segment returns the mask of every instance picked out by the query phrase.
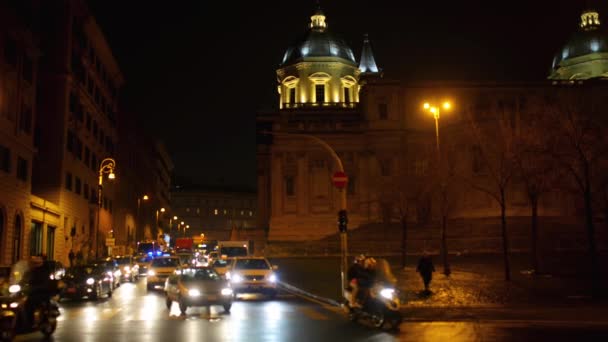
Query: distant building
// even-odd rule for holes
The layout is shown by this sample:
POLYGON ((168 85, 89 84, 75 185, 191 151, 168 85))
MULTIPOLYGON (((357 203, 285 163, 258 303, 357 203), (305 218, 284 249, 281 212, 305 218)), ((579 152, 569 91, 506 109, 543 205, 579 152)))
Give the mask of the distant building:
POLYGON ((552 72, 548 78, 558 80, 576 80, 608 77, 608 37, 605 30, 601 25, 599 14, 597 11, 590 9, 584 11, 581 15, 580 25, 579 29, 560 50, 554 58, 552 66, 552 72))
POLYGON ((119 147, 117 154, 117 170, 116 191, 117 209, 114 216, 114 233, 117 253, 129 251, 129 248, 135 248, 138 241, 159 239, 159 234, 163 234, 167 227, 171 210, 170 197, 171 176, 173 169, 173 164, 164 144, 155 140, 144 132, 138 124, 133 113, 123 110, 121 114, 122 120, 118 123, 119 147))
POLYGON ((43 246, 45 240, 53 249, 55 229, 49 226, 47 235, 43 235, 42 228, 38 221, 33 225, 31 210, 32 166, 36 150, 34 143, 34 127, 38 110, 36 102, 38 75, 38 63, 40 56, 39 41, 35 31, 37 22, 36 17, 38 13, 37 3, 26 1, 17 3, 17 6, 11 6, 4 0, 0 5, 0 264, 9 264, 33 253, 38 254, 50 249, 43 246), (33 228, 34 234, 30 234, 33 228))
POLYGON ((103 182, 102 206, 99 218, 99 234, 95 236, 97 220, 98 179, 100 164, 104 158, 116 156, 118 95, 124 79, 101 30, 83 0, 62 0, 58 1, 41 1, 41 22, 40 29, 41 47, 44 53, 39 67, 39 89, 45 89, 37 94, 38 119, 36 123, 36 136, 38 151, 34 162, 33 193, 59 205, 62 223, 57 227, 58 243, 56 255, 65 261, 68 250, 82 251, 85 255, 94 256, 96 240, 100 255, 105 253, 105 239, 111 236, 112 226, 112 215, 115 208, 115 188, 106 177, 103 182))
POLYGON ((182 188, 178 187, 174 188, 171 195, 173 215, 177 216, 178 220, 173 220, 170 230, 173 236, 191 236, 205 234, 205 238, 209 240, 227 240, 233 237, 245 240, 249 239, 250 234, 256 227, 257 209, 256 196, 255 192, 207 187, 190 186, 182 188), (187 229, 181 225, 181 221, 190 227, 187 229))

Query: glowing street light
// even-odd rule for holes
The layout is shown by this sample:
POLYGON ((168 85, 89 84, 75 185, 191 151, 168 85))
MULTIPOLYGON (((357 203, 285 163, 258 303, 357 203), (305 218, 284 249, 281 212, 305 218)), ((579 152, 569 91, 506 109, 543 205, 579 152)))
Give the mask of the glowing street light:
POLYGON ((448 101, 444 101, 439 107, 426 101, 423 105, 424 110, 430 112, 433 116, 435 120, 436 136, 436 140, 437 158, 439 159, 440 152, 439 135, 439 121, 441 109, 442 108, 445 110, 449 110, 452 108, 452 104, 448 101))
POLYGON ((100 166, 98 173, 98 205, 97 218, 94 238, 95 254, 96 260, 99 256, 99 242, 98 240, 100 220, 100 213, 102 206, 103 175, 108 173, 108 179, 113 180, 116 178, 114 171, 116 166, 115 160, 111 158, 106 158, 101 161, 100 166))

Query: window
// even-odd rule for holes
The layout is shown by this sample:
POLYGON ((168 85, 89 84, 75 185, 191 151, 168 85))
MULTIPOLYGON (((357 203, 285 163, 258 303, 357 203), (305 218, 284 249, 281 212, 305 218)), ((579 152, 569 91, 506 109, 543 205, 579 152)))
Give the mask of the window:
POLYGON ((98 140, 100 145, 104 146, 105 136, 104 131, 100 129, 99 134, 99 138, 98 140))
POLYGON ((218 209, 214 209, 214 215, 218 215, 218 209))
POLYGON ((474 174, 478 174, 482 172, 483 170, 483 158, 481 148, 479 145, 474 145, 472 148, 472 170, 474 174))
POLYGON ((11 169, 11 153, 9 149, 1 145, 0 146, 0 169, 8 173, 10 173, 11 169))
POLYGON ((383 160, 379 160, 379 164, 382 177, 383 176, 390 176, 391 174, 391 161, 388 159, 381 159, 383 160))
POLYGON ((3 240, 6 233, 4 229, 5 225, 4 226, 4 221, 5 215, 4 217, 4 212, 0 207, 0 248, 4 249, 4 240, 3 240))
POLYGON ((98 125, 96 121, 94 119, 92 127, 93 132, 93 136, 96 137, 97 137, 98 129, 98 125))
POLYGON ((81 181, 79 177, 75 177, 74 188, 74 192, 79 195, 81 194, 81 181))
POLYGON ((23 66, 22 64, 23 72, 23 79, 27 81, 31 84, 33 83, 33 64, 30 58, 26 57, 23 60, 23 66))
POLYGON ((18 53, 17 44, 15 40, 11 38, 7 38, 6 40, 5 38, 4 51, 4 57, 6 62, 10 65, 14 67, 17 67, 18 59, 18 53))
POLYGON ((20 130, 28 134, 32 133, 31 132, 32 120, 32 110, 28 105, 24 104, 22 106, 22 111, 20 116, 19 125, 20 130))
POLYGON ((79 160, 82 160, 83 145, 82 141, 78 138, 76 136, 74 144, 74 153, 75 157, 79 160))
POLYGON ((345 103, 349 103, 351 102, 350 95, 350 88, 348 87, 344 87, 344 101, 345 103))
POLYGON ((426 175, 427 171, 427 168, 428 164, 427 160, 416 160, 415 163, 415 175, 418 176, 422 176, 426 175))
POLYGON ((377 105, 379 106, 378 107, 379 119, 382 120, 386 120, 388 117, 388 105, 385 103, 381 103, 377 105))
POLYGON ((90 151, 88 147, 86 145, 84 148, 84 163, 87 165, 89 165, 90 161, 90 151))
POLYGON ((89 187, 87 183, 85 183, 83 187, 83 195, 85 199, 89 199, 89 187))
POLYGON ((49 260, 53 260, 54 258, 55 233, 56 227, 52 226, 47 226, 47 247, 46 252, 49 260))
POLYGON ((86 112, 85 116, 86 124, 86 130, 90 132, 92 128, 91 115, 89 112, 86 112))
POLYGON ((42 238, 43 230, 42 223, 33 221, 31 224, 30 241, 30 255, 40 255, 42 252, 42 244, 43 240, 42 238))
POLYGON ((287 196, 293 196, 295 195, 295 191, 294 178, 293 176, 286 176, 285 179, 285 192, 287 196))
POLYGON ((74 151, 74 143, 75 137, 73 133, 74 132, 68 131, 67 134, 67 143, 66 145, 67 151, 72 152, 74 151))
POLYGON ((27 181, 28 179, 28 161, 18 156, 17 159, 17 178, 23 181, 27 181))
POLYGON ((22 219, 20 215, 17 215, 15 218, 14 228, 13 247, 12 263, 13 263, 17 262, 20 258, 21 254, 21 245, 22 223, 22 219))
POLYGON ((295 104, 296 102, 296 89, 294 86, 293 88, 289 88, 289 103, 291 104, 295 104))
POLYGON ((353 176, 348 176, 347 189, 347 194, 352 195, 356 194, 356 190, 355 183, 356 178, 353 176))
POLYGON ((315 98, 317 103, 321 103, 325 102, 325 85, 323 84, 316 84, 315 87, 315 98))
POLYGON ((68 172, 67 171, 65 178, 65 189, 71 191, 72 189, 72 174, 68 172))

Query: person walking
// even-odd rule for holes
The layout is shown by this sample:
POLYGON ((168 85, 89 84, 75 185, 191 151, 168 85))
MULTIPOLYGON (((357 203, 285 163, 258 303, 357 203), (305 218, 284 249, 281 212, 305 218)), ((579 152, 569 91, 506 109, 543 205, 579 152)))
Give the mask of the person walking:
POLYGON ((68 256, 69 257, 69 261, 70 267, 73 267, 74 265, 75 253, 74 255, 73 249, 71 249, 68 256))
POLYGON ((432 274, 435 270, 431 257, 426 251, 419 260, 417 267, 417 271, 420 275, 423 281, 425 289, 425 293, 430 293, 429 287, 432 279, 432 274))

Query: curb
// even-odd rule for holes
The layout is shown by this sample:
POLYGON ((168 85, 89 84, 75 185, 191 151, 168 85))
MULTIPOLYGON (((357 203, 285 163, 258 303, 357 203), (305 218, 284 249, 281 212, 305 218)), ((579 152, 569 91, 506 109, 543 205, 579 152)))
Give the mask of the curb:
POLYGON ((331 299, 319 296, 303 290, 287 283, 280 281, 276 282, 284 289, 297 295, 303 296, 332 306, 340 307, 342 305, 338 301, 331 299))

